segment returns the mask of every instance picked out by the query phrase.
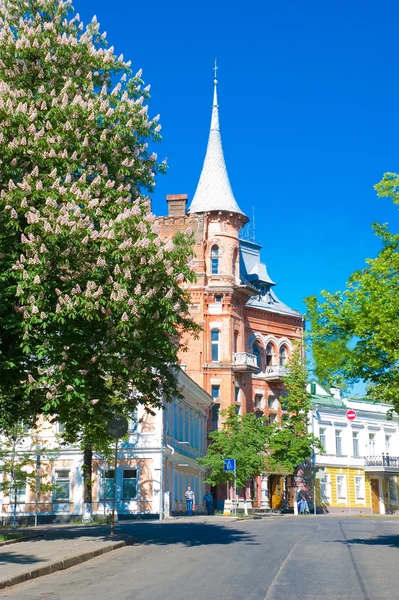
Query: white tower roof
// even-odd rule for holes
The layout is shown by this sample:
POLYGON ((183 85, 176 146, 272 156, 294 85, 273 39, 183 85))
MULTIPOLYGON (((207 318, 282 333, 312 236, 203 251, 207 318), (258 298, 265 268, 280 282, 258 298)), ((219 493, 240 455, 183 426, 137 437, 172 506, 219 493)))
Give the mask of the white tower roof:
POLYGON ((200 213, 212 211, 226 211, 245 215, 236 202, 230 183, 224 157, 221 136, 219 121, 219 108, 217 98, 217 87, 218 83, 216 75, 217 68, 215 60, 214 96, 213 100, 211 124, 206 154, 202 170, 195 194, 189 209, 189 213, 200 213))

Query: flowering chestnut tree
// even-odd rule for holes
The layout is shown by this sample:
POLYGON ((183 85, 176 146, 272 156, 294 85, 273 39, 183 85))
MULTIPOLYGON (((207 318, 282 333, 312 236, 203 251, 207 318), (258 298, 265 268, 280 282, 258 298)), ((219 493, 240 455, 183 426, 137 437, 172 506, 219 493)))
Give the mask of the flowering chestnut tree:
POLYGON ((129 414, 138 401, 149 407, 158 407, 161 397, 169 401, 177 389, 173 366, 177 364, 181 332, 196 330, 187 313, 188 298, 181 284, 194 278, 189 262, 192 253, 190 231, 163 242, 147 194, 153 190, 155 176, 166 169, 151 148, 160 138, 158 118, 148 116, 149 86, 144 87, 140 71, 133 77, 128 63, 108 46, 95 18, 85 28, 68 0, 4 0, 0 5, 0 413, 3 427, 21 419, 33 419, 39 413, 62 420, 70 438, 107 420, 117 403, 119 412, 129 414))

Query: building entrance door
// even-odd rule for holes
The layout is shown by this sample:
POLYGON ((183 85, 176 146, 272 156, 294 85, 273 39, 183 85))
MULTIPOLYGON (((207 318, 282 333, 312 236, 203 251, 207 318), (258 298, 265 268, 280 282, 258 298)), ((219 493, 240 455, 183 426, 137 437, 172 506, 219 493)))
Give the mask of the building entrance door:
POLYGON ((283 484, 282 477, 278 475, 270 475, 270 486, 271 506, 272 510, 283 509, 283 484))
POLYGON ((379 480, 377 479, 373 479, 373 477, 370 481, 371 489, 371 497, 372 511, 375 515, 380 513, 379 486, 379 480))

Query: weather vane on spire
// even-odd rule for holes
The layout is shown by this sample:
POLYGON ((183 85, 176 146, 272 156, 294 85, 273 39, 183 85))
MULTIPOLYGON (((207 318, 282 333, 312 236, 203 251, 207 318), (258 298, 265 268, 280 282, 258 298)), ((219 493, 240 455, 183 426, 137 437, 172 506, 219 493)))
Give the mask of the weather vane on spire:
POLYGON ((217 83, 217 74, 218 68, 217 64, 217 60, 215 57, 214 66, 214 83, 217 83))

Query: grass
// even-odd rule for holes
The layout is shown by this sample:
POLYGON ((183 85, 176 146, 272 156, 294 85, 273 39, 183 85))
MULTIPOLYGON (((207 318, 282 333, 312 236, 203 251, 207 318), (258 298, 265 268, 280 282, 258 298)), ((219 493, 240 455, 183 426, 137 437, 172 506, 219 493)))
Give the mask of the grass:
POLYGON ((24 537, 26 536, 22 533, 12 533, 10 534, 0 534, 0 542, 8 541, 10 540, 19 539, 24 537))

